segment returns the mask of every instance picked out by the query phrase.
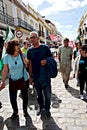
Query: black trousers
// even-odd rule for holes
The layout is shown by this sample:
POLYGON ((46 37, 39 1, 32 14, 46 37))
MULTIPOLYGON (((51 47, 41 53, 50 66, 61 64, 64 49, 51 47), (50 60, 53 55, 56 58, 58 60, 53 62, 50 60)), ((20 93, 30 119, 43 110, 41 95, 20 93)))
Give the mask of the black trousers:
MULTIPOLYGON (((16 91, 14 91, 9 88, 9 90, 10 102, 13 109, 13 112, 18 112, 17 98, 17 94, 18 90, 16 91)), ((25 81, 26 88, 19 91, 21 91, 21 92, 23 103, 23 111, 27 111, 28 99, 28 92, 29 80, 25 81)))
POLYGON ((86 94, 87 92, 87 74, 85 73, 81 73, 79 74, 80 86, 80 94, 83 95, 83 93, 85 85, 86 83, 86 94))

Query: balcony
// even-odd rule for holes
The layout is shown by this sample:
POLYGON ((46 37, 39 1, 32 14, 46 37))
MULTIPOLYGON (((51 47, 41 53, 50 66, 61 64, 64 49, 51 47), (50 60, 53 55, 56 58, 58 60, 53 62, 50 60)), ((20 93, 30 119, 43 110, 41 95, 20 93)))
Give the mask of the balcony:
POLYGON ((11 25, 9 26, 14 26, 14 18, 5 13, 3 13, 0 9, 0 22, 6 24, 11 25))
POLYGON ((17 27, 21 27, 30 31, 36 30, 32 27, 32 26, 25 21, 20 18, 15 18, 14 21, 14 25, 17 27))

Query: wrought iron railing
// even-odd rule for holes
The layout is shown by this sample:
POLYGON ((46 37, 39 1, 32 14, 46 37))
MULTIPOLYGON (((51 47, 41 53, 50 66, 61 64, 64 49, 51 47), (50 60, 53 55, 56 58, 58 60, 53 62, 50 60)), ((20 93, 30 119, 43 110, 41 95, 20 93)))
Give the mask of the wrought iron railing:
POLYGON ((14 26, 14 18, 13 17, 8 15, 9 14, 3 13, 0 9, 0 22, 7 24, 11 26, 14 26))
POLYGON ((32 26, 25 21, 20 18, 15 18, 15 23, 14 21, 15 26, 21 27, 30 31, 36 30, 32 27, 34 26, 32 26))

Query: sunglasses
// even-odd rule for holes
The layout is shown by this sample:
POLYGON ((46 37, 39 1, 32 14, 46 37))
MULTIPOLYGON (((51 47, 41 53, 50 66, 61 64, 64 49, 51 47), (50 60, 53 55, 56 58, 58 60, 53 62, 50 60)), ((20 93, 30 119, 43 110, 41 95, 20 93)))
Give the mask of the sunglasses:
POLYGON ((30 39, 34 39, 38 37, 32 36, 34 37, 30 37, 30 39))
POLYGON ((15 46, 19 46, 20 44, 19 43, 15 43, 15 46))

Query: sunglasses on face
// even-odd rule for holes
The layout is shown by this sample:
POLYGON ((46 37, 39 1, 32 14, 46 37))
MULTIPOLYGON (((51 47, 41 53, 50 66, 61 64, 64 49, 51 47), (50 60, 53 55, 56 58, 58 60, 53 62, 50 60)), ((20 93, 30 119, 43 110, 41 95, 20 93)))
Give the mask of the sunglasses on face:
POLYGON ((15 43, 15 46, 19 46, 20 44, 19 43, 15 43))
POLYGON ((34 37, 30 37, 30 39, 34 39, 38 37, 32 36, 34 37))

